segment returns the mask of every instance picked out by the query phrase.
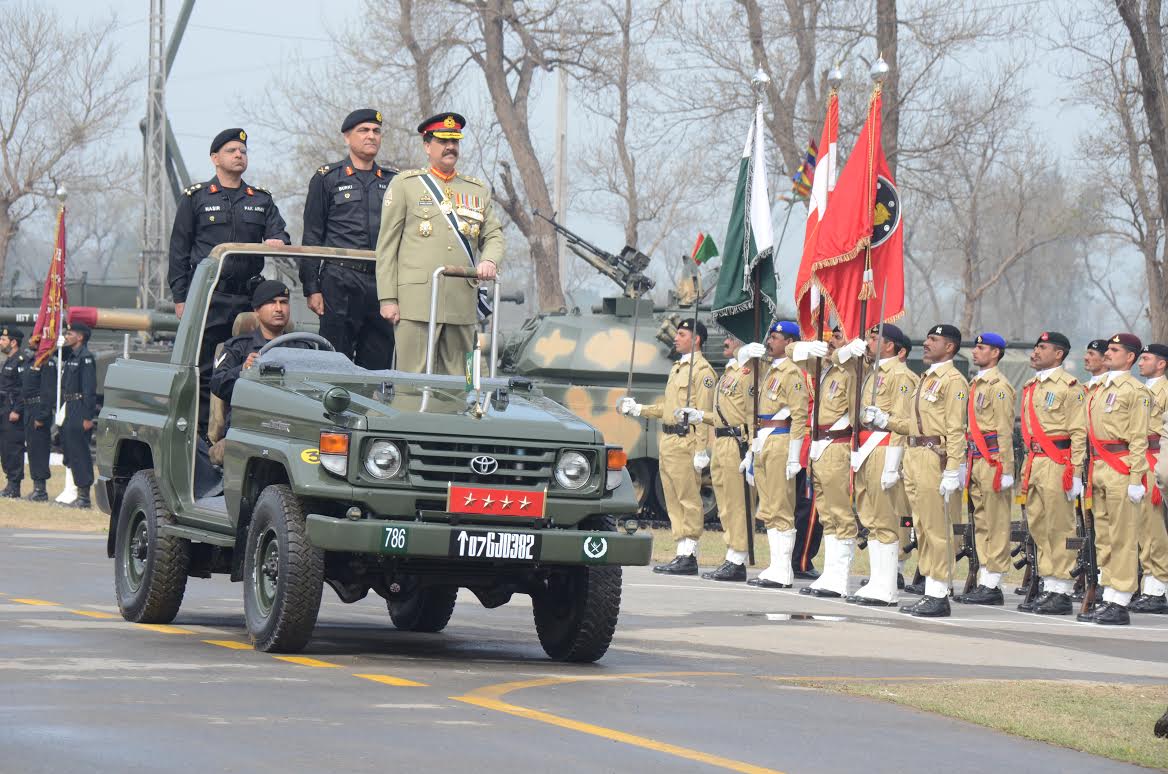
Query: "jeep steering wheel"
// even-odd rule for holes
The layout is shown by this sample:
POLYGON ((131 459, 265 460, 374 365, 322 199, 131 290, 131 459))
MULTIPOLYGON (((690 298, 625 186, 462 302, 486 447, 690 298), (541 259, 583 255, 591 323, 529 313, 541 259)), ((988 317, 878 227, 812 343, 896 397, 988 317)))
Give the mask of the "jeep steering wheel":
POLYGON ((300 341, 307 342, 315 345, 315 349, 335 352, 333 345, 325 338, 315 333, 307 332, 292 332, 277 336, 264 345, 258 352, 256 356, 261 356, 274 348, 284 346, 290 343, 300 341))

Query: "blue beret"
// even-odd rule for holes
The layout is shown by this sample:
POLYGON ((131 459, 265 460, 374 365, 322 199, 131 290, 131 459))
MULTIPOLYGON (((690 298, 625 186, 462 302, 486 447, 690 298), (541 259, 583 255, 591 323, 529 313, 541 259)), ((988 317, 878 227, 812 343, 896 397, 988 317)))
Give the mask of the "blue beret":
POLYGON ((769 332, 779 332, 789 338, 800 338, 800 328, 796 322, 784 320, 775 322, 769 327, 769 332))
POLYGON ((1004 351, 1007 345, 1005 339, 997 333, 987 332, 978 336, 976 340, 976 344, 984 344, 998 348, 1004 351))

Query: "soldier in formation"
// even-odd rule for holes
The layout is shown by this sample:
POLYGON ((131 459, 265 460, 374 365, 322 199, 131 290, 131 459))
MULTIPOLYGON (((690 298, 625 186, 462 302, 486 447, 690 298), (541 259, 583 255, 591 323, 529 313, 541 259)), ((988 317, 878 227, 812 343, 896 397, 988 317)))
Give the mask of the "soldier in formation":
POLYGON ((34 335, 29 340, 29 347, 25 354, 27 366, 22 377, 25 439, 30 478, 33 482, 33 490, 28 499, 34 502, 48 501, 46 485, 50 476, 51 430, 54 419, 57 384, 57 358, 55 349, 49 350, 41 361, 37 363, 38 337, 34 335))
MULTIPOLYGON (((1130 612, 1168 614, 1168 530, 1165 519, 1165 507, 1160 490, 1156 487, 1151 473, 1144 477, 1144 485, 1147 491, 1142 505, 1138 530, 1139 560, 1143 572, 1142 591, 1130 602, 1130 612)), ((1138 359, 1139 374, 1144 378, 1150 401, 1149 426, 1147 438, 1147 464, 1150 471, 1154 471, 1157 465, 1161 441, 1159 420, 1168 410, 1168 382, 1165 378, 1165 372, 1168 367, 1168 345, 1152 343, 1145 346, 1138 359)))
POLYGON ((75 321, 66 327, 61 379, 61 402, 64 409, 64 421, 61 428, 61 438, 65 463, 72 474, 77 490, 77 498, 69 505, 79 508, 91 508, 90 489, 94 480, 93 463, 90 447, 92 434, 97 415, 96 363, 87 346, 91 331, 87 325, 75 321))
POLYGON ((0 497, 21 498, 21 485, 24 475, 25 439, 23 416, 24 412, 23 380, 28 361, 22 352, 23 332, 16 328, 6 327, 0 329, 0 353, 6 357, 0 371, 0 460, 8 483, 0 493, 0 497))

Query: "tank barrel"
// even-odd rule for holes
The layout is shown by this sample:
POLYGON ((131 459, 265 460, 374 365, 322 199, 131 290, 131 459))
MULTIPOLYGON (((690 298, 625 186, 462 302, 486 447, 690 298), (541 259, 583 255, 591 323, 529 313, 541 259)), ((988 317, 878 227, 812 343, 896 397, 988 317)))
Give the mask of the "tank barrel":
MULTIPOLYGON (((151 310, 110 308, 79 306, 71 306, 66 310, 68 322, 82 322, 95 329, 150 332, 176 331, 178 327, 178 319, 175 315, 151 310)), ((8 324, 27 328, 26 334, 30 334, 36 322, 39 309, 31 307, 0 307, 0 324, 8 324)))

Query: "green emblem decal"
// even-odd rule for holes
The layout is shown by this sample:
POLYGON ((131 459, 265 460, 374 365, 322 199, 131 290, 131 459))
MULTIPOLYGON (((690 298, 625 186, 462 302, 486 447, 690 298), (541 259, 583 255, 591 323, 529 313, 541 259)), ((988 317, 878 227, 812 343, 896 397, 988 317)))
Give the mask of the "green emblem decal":
POLYGON ((582 550, 584 561, 593 562, 601 561, 607 555, 608 545, 607 538, 590 536, 584 539, 582 550))

